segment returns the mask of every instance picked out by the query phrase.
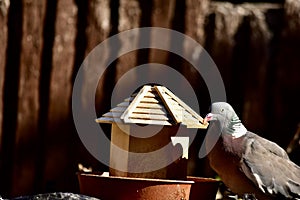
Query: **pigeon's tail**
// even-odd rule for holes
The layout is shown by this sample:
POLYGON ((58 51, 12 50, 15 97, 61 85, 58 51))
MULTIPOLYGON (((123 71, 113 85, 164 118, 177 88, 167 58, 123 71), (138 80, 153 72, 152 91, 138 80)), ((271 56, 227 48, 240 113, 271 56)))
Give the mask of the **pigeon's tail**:
POLYGON ((288 183, 287 184, 289 187, 290 192, 294 199, 295 198, 300 199, 300 183, 298 183, 292 180, 288 180, 288 183))

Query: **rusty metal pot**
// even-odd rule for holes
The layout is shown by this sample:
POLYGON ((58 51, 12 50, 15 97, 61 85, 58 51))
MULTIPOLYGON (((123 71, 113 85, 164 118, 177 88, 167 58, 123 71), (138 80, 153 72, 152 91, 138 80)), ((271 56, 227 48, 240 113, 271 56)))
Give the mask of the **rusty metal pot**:
POLYGON ((176 180, 154 179, 119 177, 80 173, 78 175, 80 190, 81 193, 87 195, 100 198, 102 200, 150 200, 188 200, 203 199, 210 200, 215 198, 219 183, 217 180, 208 178, 192 177, 187 177, 187 180, 176 180))

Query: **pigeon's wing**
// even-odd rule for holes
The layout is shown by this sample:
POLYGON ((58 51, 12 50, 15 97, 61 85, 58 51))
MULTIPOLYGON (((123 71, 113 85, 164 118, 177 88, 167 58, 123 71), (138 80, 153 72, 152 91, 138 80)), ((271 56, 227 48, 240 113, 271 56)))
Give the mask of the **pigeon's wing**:
POLYGON ((254 137, 250 135, 245 142, 246 147, 245 152, 241 160, 240 164, 241 169, 250 180, 260 188, 264 193, 268 193, 272 195, 297 198, 300 198, 300 168, 286 157, 282 150, 279 146, 274 143, 260 137, 254 137))
POLYGON ((255 140, 255 141, 259 141, 260 144, 266 149, 272 153, 280 157, 287 159, 289 159, 288 155, 285 150, 280 147, 280 146, 275 143, 268 140, 253 133, 249 132, 252 136, 255 140))

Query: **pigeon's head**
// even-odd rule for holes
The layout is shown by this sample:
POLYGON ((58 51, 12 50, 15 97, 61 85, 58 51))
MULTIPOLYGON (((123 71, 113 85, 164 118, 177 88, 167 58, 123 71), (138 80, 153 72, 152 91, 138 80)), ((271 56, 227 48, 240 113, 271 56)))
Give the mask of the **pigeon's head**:
POLYGON ((216 102, 211 105, 211 112, 207 114, 203 121, 204 125, 208 122, 218 122, 221 127, 221 129, 225 128, 224 132, 233 135, 239 134, 246 131, 245 127, 242 124, 239 118, 235 112, 231 105, 225 102, 216 102))
POLYGON ((235 112, 231 105, 225 102, 216 102, 211 105, 211 112, 207 114, 205 118, 204 119, 204 123, 211 121, 217 121, 224 122, 224 120, 229 121, 233 118, 237 117, 236 113, 235 112))

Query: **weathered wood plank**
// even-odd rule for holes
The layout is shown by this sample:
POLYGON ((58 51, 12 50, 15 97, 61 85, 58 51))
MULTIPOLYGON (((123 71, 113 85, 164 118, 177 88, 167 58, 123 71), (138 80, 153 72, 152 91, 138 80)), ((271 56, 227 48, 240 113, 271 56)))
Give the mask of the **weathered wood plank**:
MULTIPOLYGON (((159 101, 158 100, 154 98, 155 97, 153 94, 153 97, 146 96, 148 94, 146 94, 142 100, 141 101, 141 102, 148 103, 159 103, 159 101)), ((134 98, 135 97, 130 97, 123 100, 126 102, 131 102, 134 98)))
POLYGON ((195 123, 191 124, 186 124, 187 128, 192 128, 203 129, 207 129, 207 125, 204 125, 200 123, 195 124, 195 123))
POLYGON ((3 45, 1 49, 0 47, 0 58, 3 58, 1 59, 0 60, 0 145, 1 147, 2 130, 2 126, 3 104, 3 88, 4 78, 6 55, 7 39, 7 13, 4 15, 0 16, 0 27, 2 27, 0 30, 0 43, 3 45))
POLYGON ((95 122, 100 123, 123 123, 123 120, 122 120, 118 118, 103 117, 99 118, 98 117, 95 121, 95 122))
MULTIPOLYGON (((118 10, 119 14, 117 32, 113 33, 116 34, 119 32, 125 31, 127 30, 140 27, 141 19, 142 12, 140 6, 140 1, 136 0, 119 0, 119 6, 118 10)), ((137 65, 137 51, 135 51, 126 54, 118 58, 118 60, 116 66, 116 80, 120 79, 126 72, 137 65)), ((126 84, 130 87, 130 86, 135 84, 138 77, 133 75, 132 79, 130 79, 126 80, 126 84)), ((126 44, 129 42, 122 39, 120 48, 126 44)), ((137 42, 138 35, 133 39, 137 42)), ((137 43, 133 43, 134 46, 137 43)))
POLYGON ((88 11, 87 22, 88 22, 86 30, 87 41, 87 45, 85 55, 87 56, 92 50, 94 48, 101 42, 109 36, 109 32, 111 27, 110 16, 111 12, 110 14, 111 9, 108 0, 92 0, 88 2, 88 11))
POLYGON ((162 121, 170 119, 165 115, 158 115, 148 114, 132 113, 130 116, 131 119, 135 119, 150 120, 160 120, 162 121))
POLYGON ((155 98, 159 97, 157 93, 152 91, 153 92, 149 92, 144 96, 147 97, 151 98, 155 98))
POLYGON ((149 98, 145 97, 140 101, 143 103, 160 103, 160 101, 154 98, 149 98))
POLYGON ((243 20, 243 14, 246 14, 246 10, 242 7, 237 9, 233 4, 223 3, 218 2, 214 2, 210 4, 210 12, 206 17, 206 25, 207 29, 206 36, 206 49, 214 59, 214 61, 219 68, 222 75, 223 80, 226 82, 230 81, 232 75, 233 53, 235 45, 235 37, 234 37, 237 32, 239 27, 243 20), (223 51, 224 48, 227 51, 223 51), (207 27, 212 27, 210 29, 207 27))
POLYGON ((74 61, 76 32, 77 8, 74 1, 70 0, 62 0, 57 1, 56 16, 54 27, 54 33, 53 49, 51 46, 52 52, 52 58, 50 62, 52 62, 51 71, 51 76, 49 78, 49 86, 49 102, 48 113, 46 117, 47 122, 45 125, 44 136, 42 139, 43 145, 41 151, 44 151, 44 157, 40 158, 42 163, 40 167, 44 169, 39 173, 44 173, 40 181, 45 184, 52 182, 58 190, 65 188, 70 191, 73 186, 72 184, 66 184, 66 180, 59 178, 63 176, 71 180, 74 180, 71 175, 69 169, 75 159, 74 156, 75 146, 72 147, 64 145, 70 141, 75 141, 73 135, 72 122, 69 121, 71 112, 70 101, 72 89, 72 85, 74 61), (57 169, 57 163, 60 163, 60 167, 57 169), (69 160, 69 162, 64 162, 64 160, 69 160), (54 141, 57 141, 54 146, 54 141), (59 141, 56 140, 60 137, 59 141))
POLYGON ((141 103, 136 107, 138 108, 142 108, 157 109, 161 109, 165 107, 159 104, 153 104, 145 103, 141 103))
MULTIPOLYGON (((171 23, 173 19, 175 14, 174 12, 176 1, 172 0, 167 0, 163 1, 159 0, 153 0, 153 5, 152 22, 152 26, 156 27, 171 28, 171 23)), ((161 51, 156 49, 151 49, 150 52, 149 59, 151 63, 158 63, 167 64, 168 62, 168 58, 169 52, 165 51, 161 51)), ((152 68, 149 72, 149 77, 158 77, 160 76, 159 71, 157 68, 152 68)), ((165 42, 167 47, 170 45, 170 41, 163 41, 165 42)))
POLYGON ((139 27, 140 23, 141 12, 140 8, 139 1, 135 0, 120 0, 120 4, 119 11, 120 15, 119 22, 119 31, 123 31, 138 27, 139 27))
POLYGON ((167 113, 165 109, 164 108, 158 109, 154 109, 140 108, 136 108, 134 111, 134 113, 138 113, 151 114, 149 113, 154 114, 165 114, 167 113))
POLYGON ((205 18, 207 15, 209 11, 209 6, 211 2, 212 1, 206 0, 187 0, 186 3, 186 10, 189 12, 186 12, 185 23, 186 29, 185 34, 186 34, 194 39, 201 44, 204 44, 205 40, 205 35, 204 28, 205 18))
POLYGON ((0 39, 7 48, 1 49, 1 57, 3 54, 1 61, 1 68, 2 76, 0 75, 3 79, 0 79, 1 85, 0 91, 1 95, 1 112, 0 114, 2 118, 1 123, 1 139, 0 148, 1 153, 0 174, 1 179, 0 188, 1 195, 5 196, 9 196, 11 192, 13 167, 13 156, 15 138, 15 134, 17 123, 18 86, 21 45, 22 29, 22 2, 20 1, 10 2, 10 9, 6 16, 0 16, 3 29, 1 29, 1 35, 4 37, 0 39))
POLYGON ((161 99, 164 103, 166 107, 166 108, 169 112, 169 113, 172 117, 175 122, 176 123, 180 123, 182 120, 182 118, 175 113, 173 111, 172 104, 171 106, 170 101, 167 100, 167 96, 160 86, 155 86, 154 88, 156 89, 158 94, 160 95, 161 99))
POLYGON ((186 124, 195 124, 199 123, 199 120, 198 120, 189 114, 190 113, 184 112, 183 115, 183 123, 186 124))
MULTIPOLYGON (((144 97, 141 101, 141 102, 146 103, 159 103, 159 101, 154 97, 158 97, 154 95, 151 96, 151 98, 148 94, 148 97, 146 93, 144 97)), ((123 100, 125 101, 128 102, 126 101, 130 102, 135 98, 133 97, 129 97, 123 100)), ((150 94, 152 93, 148 93, 150 94)))
MULTIPOLYGON (((118 26, 118 1, 100 0, 91 0, 87 2, 88 6, 87 12, 84 14, 87 18, 87 27, 83 31, 84 35, 83 36, 86 40, 85 57, 98 45, 106 39, 111 35, 116 34, 116 30, 118 26)), ((110 70, 113 72, 109 76, 95 77, 95 74, 101 70, 101 71, 106 69, 107 61, 111 53, 110 51, 111 47, 107 47, 103 53, 103 54, 95 56, 94 58, 89 57, 92 66, 94 64, 98 66, 97 69, 92 69, 85 71, 84 78, 88 86, 91 82, 95 82, 99 81, 98 85, 95 99, 96 103, 96 110, 101 112, 105 112, 110 109, 109 104, 110 100, 108 97, 107 92, 111 92, 112 85, 114 84, 115 79, 115 75, 114 70, 110 70), (97 79, 102 78, 99 80, 97 79)), ((82 92, 85 93, 91 88, 83 86, 82 92)))
POLYGON ((68 0, 62 0, 64 1, 59 1, 57 13, 56 28, 56 32, 53 50, 53 66, 51 79, 50 96, 50 105, 49 109, 50 113, 49 118, 50 121, 57 120, 57 117, 61 118, 65 118, 69 113, 69 101, 71 93, 71 79, 73 64, 75 49, 74 45, 75 37, 76 19, 77 9, 75 5, 68 0), (62 89, 62 85, 64 86, 62 89))
POLYGON ((129 119, 127 120, 131 123, 142 124, 147 124, 152 125, 150 124, 157 125, 164 125, 171 126, 172 124, 167 121, 152 120, 140 119, 129 119))
POLYGON ((23 0, 23 31, 21 55, 21 59, 18 96, 19 96, 18 109, 18 125, 17 127, 15 144, 17 148, 15 154, 15 163, 14 168, 12 194, 17 196, 28 193, 34 192, 35 182, 37 167, 36 162, 38 158, 37 155, 39 139, 38 127, 39 117, 39 110, 40 106, 39 99, 39 83, 43 43, 43 27, 46 3, 38 0, 28 1, 23 0), (28 148, 29 145, 32 148, 28 148))

